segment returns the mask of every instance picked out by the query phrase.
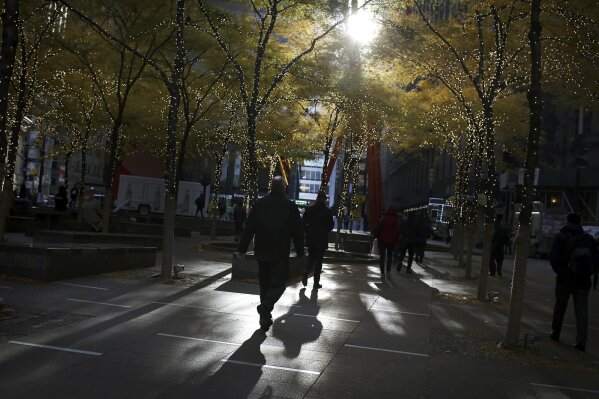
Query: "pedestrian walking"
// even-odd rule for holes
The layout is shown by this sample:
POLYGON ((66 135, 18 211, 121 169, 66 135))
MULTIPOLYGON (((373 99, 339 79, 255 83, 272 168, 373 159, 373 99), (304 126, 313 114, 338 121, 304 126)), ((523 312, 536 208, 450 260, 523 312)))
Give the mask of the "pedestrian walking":
POLYGON ((453 219, 448 222, 447 227, 446 243, 449 245, 451 245, 452 237, 453 239, 454 229, 454 223, 453 219))
POLYGON ((77 203, 77 198, 79 194, 80 186, 79 188, 79 183, 75 183, 71 189, 70 192, 70 204, 69 204, 71 208, 75 207, 77 203))
POLYGON ((226 212, 227 207, 226 206, 226 201, 224 198, 220 198, 217 205, 219 217, 220 218, 222 219, 226 212))
POLYGON ((397 271, 400 272, 403 265, 403 261, 407 252, 408 256, 406 273, 411 274, 412 272, 411 267, 414 259, 415 249, 418 239, 416 222, 414 213, 410 212, 405 222, 404 220, 399 227, 400 234, 398 239, 399 253, 397 271))
POLYGON ((273 325, 271 313, 275 304, 285 291, 285 287, 289 272, 289 258, 290 246, 292 239, 298 257, 302 257, 304 253, 304 238, 301 220, 297 205, 285 197, 286 184, 281 176, 277 176, 272 180, 271 189, 269 195, 256 201, 248 216, 238 247, 238 256, 243 259, 250 242, 254 237, 254 252, 259 269, 260 303, 257 308, 260 318, 260 326, 265 332, 273 325))
POLYGON ((199 212, 202 219, 203 217, 204 219, 204 215, 205 199, 206 199, 205 192, 202 192, 195 200, 196 209, 195 216, 196 218, 198 215, 199 212))
POLYGON ((375 235, 378 241, 379 251, 379 260, 381 275, 384 279, 385 275, 389 278, 393 259, 393 252, 400 232, 397 217, 397 209, 390 206, 379 221, 375 231, 375 235), (385 272, 385 260, 386 262, 386 275, 385 272))
POLYGON ((419 214, 416 220, 416 227, 417 239, 415 245, 415 259, 417 263, 422 263, 423 261, 425 251, 426 243, 428 239, 431 235, 431 225, 430 221, 426 212, 424 212, 419 214))
POLYGON ((54 202, 55 204, 54 209, 58 211, 66 211, 68 208, 68 203, 69 201, 67 191, 65 187, 64 186, 60 186, 57 194, 54 195, 54 202))
POLYGON ((495 276, 496 272, 498 276, 502 276, 502 266, 504 258, 505 248, 509 240, 509 233, 502 223, 502 215, 496 215, 494 226, 494 230, 491 242, 491 252, 489 268, 489 276, 495 276))
POLYGON ((553 313, 551 339, 559 341, 564 316, 569 300, 569 296, 573 297, 577 333, 575 348, 581 351, 585 351, 588 332, 588 298, 591 285, 591 276, 599 272, 599 252, 596 241, 582 229, 580 215, 576 213, 570 213, 567 217, 567 223, 555 237, 550 254, 550 263, 556 275, 556 281, 555 292, 556 300, 553 313))
POLYGON ((236 201, 234 207, 233 211, 233 215, 235 230, 235 234, 234 238, 237 243, 240 237, 243 230, 243 225, 247 216, 245 208, 243 205, 242 201, 236 201))
POLYGON ((507 231, 507 241, 505 247, 504 253, 511 256, 512 252, 513 242, 516 235, 516 232, 512 229, 506 229, 507 231))
POLYGON ((22 182, 20 186, 18 197, 21 199, 26 199, 27 197, 27 191, 26 187, 25 182, 22 182))
POLYGON ((315 204, 307 208, 304 213, 302 220, 306 238, 306 244, 308 248, 308 255, 302 280, 302 284, 306 287, 309 274, 314 269, 314 277, 313 288, 317 289, 322 287, 320 283, 320 277, 323 259, 325 252, 328 248, 328 236, 334 225, 333 218, 333 212, 326 204, 327 199, 326 194, 322 192, 318 194, 315 204))

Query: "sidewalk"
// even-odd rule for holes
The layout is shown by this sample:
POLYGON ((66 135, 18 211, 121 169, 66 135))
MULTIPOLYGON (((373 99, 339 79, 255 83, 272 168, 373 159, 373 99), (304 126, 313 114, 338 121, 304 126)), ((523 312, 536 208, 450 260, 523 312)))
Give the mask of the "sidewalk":
MULTIPOLYGON (((229 280, 227 255, 201 249, 202 237, 177 241, 177 259, 196 280, 166 285, 141 274, 93 276, 44 285, 0 279, 2 302, 11 306, 43 309, 47 317, 39 318, 29 312, 29 329, 6 336, 5 322, 0 322, 0 384, 3 398, 323 398, 498 398, 585 398, 599 395, 596 329, 591 331, 588 353, 575 352, 569 344, 573 337, 572 316, 568 314, 561 345, 545 339, 534 343, 527 351, 498 349, 505 328, 507 309, 505 302, 489 303, 472 300, 478 280, 464 280, 446 253, 427 252, 423 268, 415 264, 413 276, 393 270, 391 278, 381 279, 378 265, 350 264, 325 264, 321 290, 312 291, 311 279, 306 289, 299 283, 290 284, 274 310, 274 327, 265 334, 259 331, 256 307, 259 301, 257 284, 229 280)), ((552 300, 542 297, 548 283, 543 264, 536 261, 530 266, 532 284, 528 295, 524 330, 545 331, 552 300)), ((504 278, 489 279, 489 286, 509 285, 508 266, 504 278)), ((597 326, 599 314, 591 313, 592 326, 597 326)), ((592 305, 598 303, 594 293, 592 305)))

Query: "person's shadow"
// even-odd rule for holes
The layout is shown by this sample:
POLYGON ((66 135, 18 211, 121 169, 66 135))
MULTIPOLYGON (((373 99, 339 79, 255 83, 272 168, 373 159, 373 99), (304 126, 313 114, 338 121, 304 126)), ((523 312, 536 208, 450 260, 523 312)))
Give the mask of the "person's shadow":
MULTIPOLYGON (((196 392, 201 398, 245 398, 250 395, 263 373, 262 366, 266 364, 266 360, 260 349, 261 344, 266 340, 266 334, 259 328, 223 363, 219 370, 204 381, 196 392)), ((260 397, 265 399, 272 397, 272 389, 269 385, 262 393, 260 397)))
POLYGON ((283 344, 285 348, 284 355, 288 358, 296 358, 299 354, 303 345, 317 340, 321 333, 323 328, 322 324, 317 317, 321 307, 318 303, 318 290, 312 290, 310 298, 305 295, 306 288, 302 288, 299 292, 299 298, 297 304, 303 309, 298 311, 298 307, 290 307, 289 311, 275 320, 272 329, 273 333, 273 337, 279 339, 283 344), (293 315, 298 312, 300 315, 293 315))

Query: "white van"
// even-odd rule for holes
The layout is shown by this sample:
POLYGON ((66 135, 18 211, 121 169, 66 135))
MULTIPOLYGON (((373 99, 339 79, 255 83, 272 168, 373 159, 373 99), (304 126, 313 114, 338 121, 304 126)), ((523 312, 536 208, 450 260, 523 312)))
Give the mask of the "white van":
MULTIPOLYGON (((118 192, 115 211, 122 209, 129 210, 134 210, 145 216, 151 213, 164 213, 164 179, 125 175, 121 175, 118 192)), ((201 183, 182 181, 179 184, 177 200, 177 214, 181 215, 194 216, 196 212, 195 200, 204 192, 204 187, 201 183)), ((204 209, 207 209, 208 202, 210 197, 210 187, 208 184, 206 191, 204 209)))

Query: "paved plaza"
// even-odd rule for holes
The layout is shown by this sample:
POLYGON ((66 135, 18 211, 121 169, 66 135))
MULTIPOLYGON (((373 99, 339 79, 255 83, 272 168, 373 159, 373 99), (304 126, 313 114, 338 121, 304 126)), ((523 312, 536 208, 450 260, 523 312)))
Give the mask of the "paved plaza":
POLYGON ((0 322, 0 385, 3 398, 397 398, 599 398, 599 295, 593 290, 590 297, 590 337, 585 354, 574 350, 573 310, 569 308, 561 344, 546 339, 553 297, 552 278, 546 261, 531 260, 523 331, 541 337, 526 350, 496 348, 505 330, 510 266, 502 279, 490 279, 489 289, 499 292, 499 303, 481 303, 471 299, 477 280, 467 281, 444 270, 450 268, 449 254, 428 253, 424 267, 416 266, 413 276, 393 271, 392 278, 380 279, 377 264, 325 265, 320 291, 292 282, 273 312, 274 325, 266 334, 259 329, 256 307, 259 299, 257 283, 230 280, 230 264, 226 255, 202 251, 189 244, 185 261, 187 278, 169 285, 150 278, 151 270, 88 277, 48 283, 0 279, 0 298, 17 317, 0 322))

